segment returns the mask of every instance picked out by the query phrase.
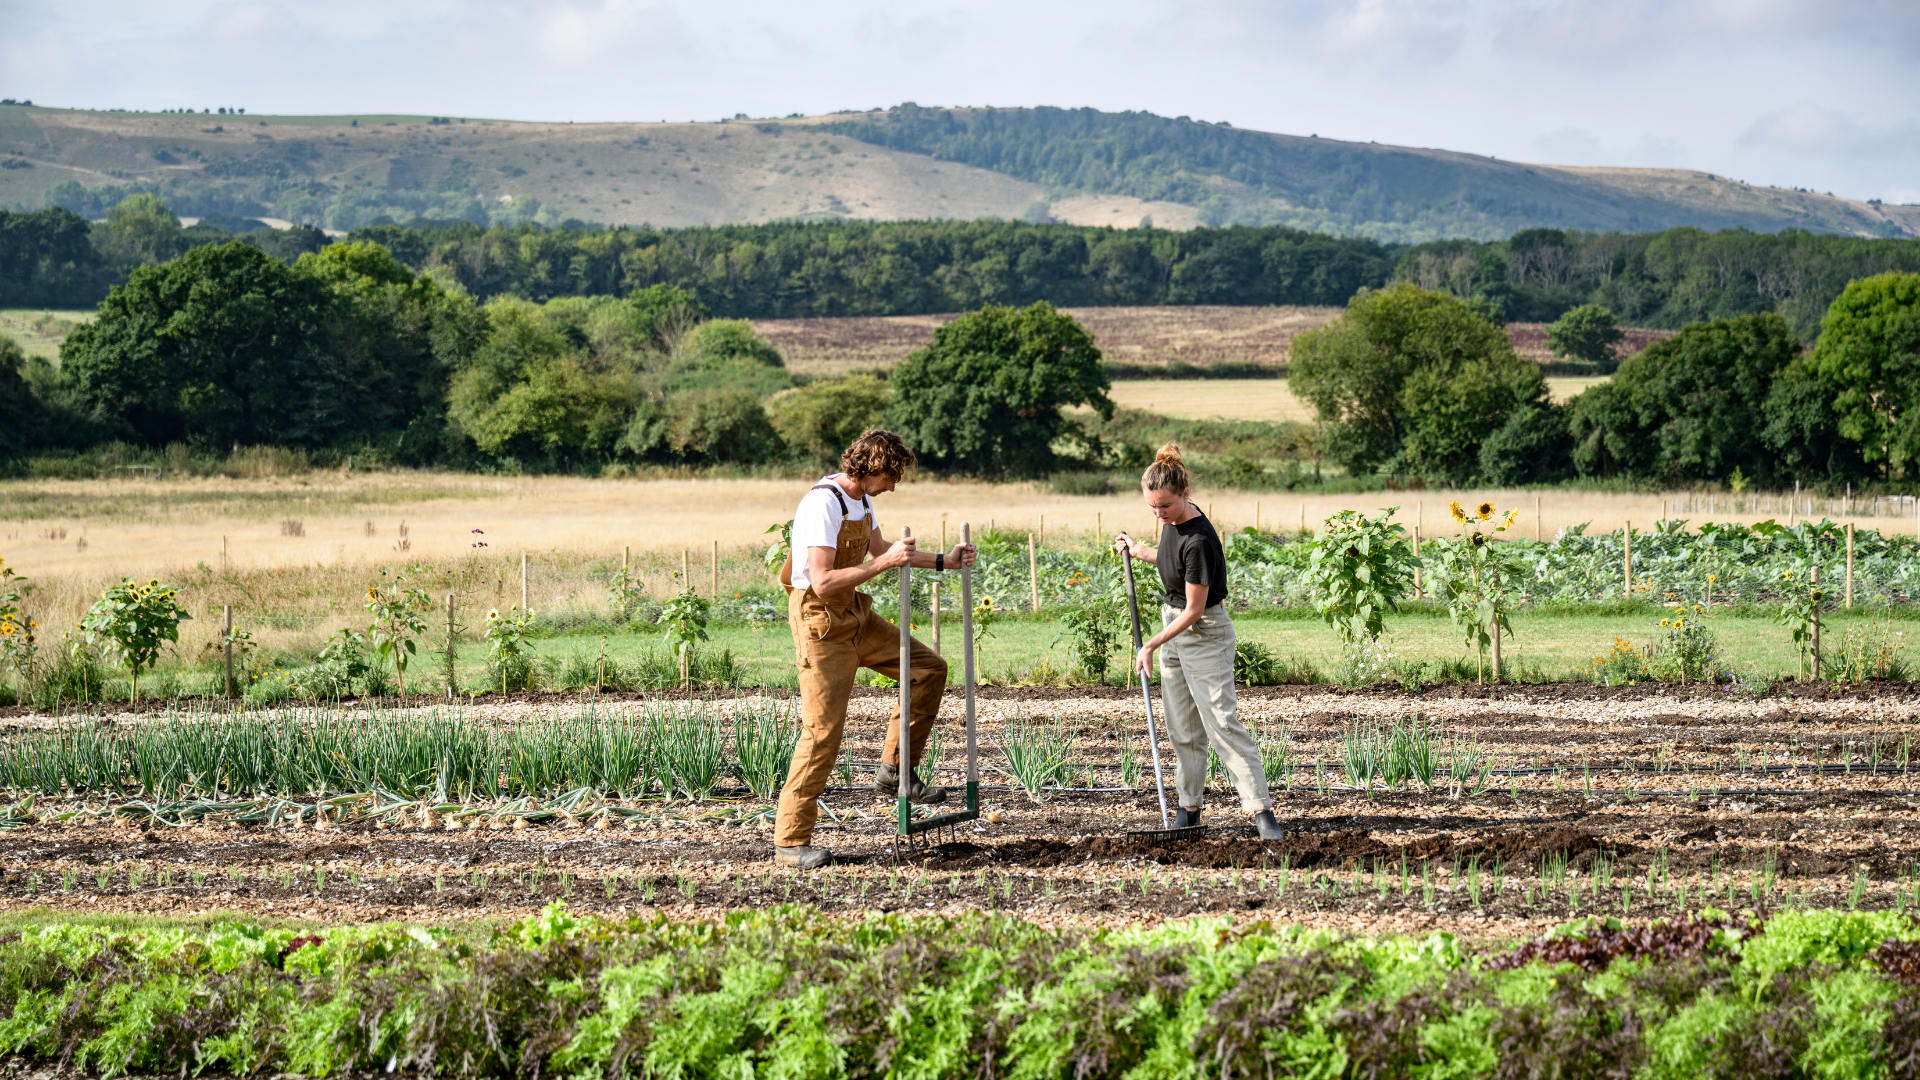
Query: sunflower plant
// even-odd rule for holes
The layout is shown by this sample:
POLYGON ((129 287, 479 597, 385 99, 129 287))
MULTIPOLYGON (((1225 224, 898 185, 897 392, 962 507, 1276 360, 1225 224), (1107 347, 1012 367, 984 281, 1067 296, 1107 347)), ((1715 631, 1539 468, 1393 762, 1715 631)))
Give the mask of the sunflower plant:
POLYGON ((1413 595, 1413 570, 1422 564, 1413 553, 1405 527, 1390 522, 1397 505, 1370 518, 1348 509, 1327 518, 1309 545, 1308 577, 1319 616, 1339 635, 1344 650, 1351 652, 1376 643, 1385 631, 1384 616, 1403 598, 1413 595))
POLYGON ((1819 676, 1820 659, 1815 647, 1819 615, 1829 596, 1825 589, 1809 580, 1803 585, 1796 584, 1797 575, 1792 569, 1782 573, 1784 601, 1775 616, 1775 622, 1788 628, 1792 639, 1801 656, 1801 669, 1804 674, 1815 678, 1819 676))
POLYGON ((432 608, 432 600, 424 589, 406 587, 403 579, 397 579, 390 587, 369 586, 364 606, 372 618, 366 635, 378 660, 393 664, 400 697, 406 697, 405 672, 417 649, 417 639, 428 631, 427 614, 432 608))
POLYGON ((24 684, 23 693, 30 692, 37 673, 37 623, 26 616, 19 604, 31 588, 30 584, 0 558, 0 662, 14 669, 24 684))
POLYGON ((1502 514, 1492 502, 1483 502, 1469 512, 1456 499, 1449 503, 1449 512, 1460 528, 1459 540, 1434 545, 1438 571, 1435 592, 1442 598, 1455 625, 1463 630, 1467 646, 1476 650, 1477 678, 1484 678, 1485 660, 1498 634, 1511 635, 1509 583, 1521 570, 1516 556, 1496 541, 1497 535, 1510 529, 1518 519, 1518 510, 1509 510, 1502 514))
POLYGON ((689 586, 670 599, 664 606, 656 624, 665 627, 663 638, 678 659, 683 688, 690 683, 691 655, 697 642, 709 640, 710 603, 689 586))
POLYGON ((1660 621, 1662 639, 1657 649, 1653 650, 1653 665, 1663 676, 1676 677, 1682 684, 1712 678, 1717 672, 1719 660, 1718 641, 1708 625, 1709 612, 1704 604, 1691 603, 1676 595, 1670 595, 1665 615, 1660 621))
POLYGON ((498 681, 503 694, 512 686, 520 686, 531 691, 533 668, 530 634, 534 613, 520 610, 517 606, 505 612, 495 609, 487 611, 485 637, 488 648, 488 665, 491 673, 498 681))
POLYGON ((138 681, 142 672, 152 668, 166 642, 178 643, 178 624, 192 618, 188 611, 177 603, 177 592, 154 579, 143 585, 124 578, 120 583, 107 589, 82 619, 80 626, 86 632, 89 642, 103 647, 129 669, 131 677, 131 699, 138 702, 138 681))

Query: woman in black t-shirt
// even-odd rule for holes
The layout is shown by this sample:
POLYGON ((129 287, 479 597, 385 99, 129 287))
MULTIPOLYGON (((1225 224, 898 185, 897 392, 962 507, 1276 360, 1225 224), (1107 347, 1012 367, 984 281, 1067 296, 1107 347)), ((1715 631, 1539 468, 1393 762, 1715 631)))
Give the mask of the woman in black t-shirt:
POLYGON ((1189 480, 1176 444, 1163 446, 1142 478, 1143 496, 1162 528, 1157 549, 1120 534, 1116 545, 1157 567, 1165 590, 1162 607, 1163 629, 1144 642, 1134 662, 1143 679, 1151 672, 1154 653, 1159 650, 1166 724, 1178 763, 1176 783, 1180 805, 1176 828, 1199 824, 1210 743, 1239 793, 1242 809, 1251 815, 1262 839, 1281 839, 1285 834, 1276 821, 1257 745, 1238 716, 1233 669, 1237 636, 1224 602, 1228 594, 1223 544, 1211 523, 1189 498, 1189 480))

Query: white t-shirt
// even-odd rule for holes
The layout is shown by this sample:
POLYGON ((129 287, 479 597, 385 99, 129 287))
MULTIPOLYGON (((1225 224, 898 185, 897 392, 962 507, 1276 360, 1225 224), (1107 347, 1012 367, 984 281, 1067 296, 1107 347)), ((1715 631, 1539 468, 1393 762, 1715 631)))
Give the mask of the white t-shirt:
MULTIPOLYGON (((836 491, 816 488, 805 495, 799 504, 794 519, 792 538, 793 568, 791 577, 795 590, 804 590, 810 586, 807 552, 811 547, 823 547, 837 551, 840 531, 849 513, 856 520, 867 517, 871 528, 872 508, 870 500, 864 496, 857 500, 847 497, 843 487, 836 491), (842 512, 843 499, 848 513, 842 512)), ((819 484, 840 488, 836 480, 842 474, 832 474, 820 479, 819 484)))

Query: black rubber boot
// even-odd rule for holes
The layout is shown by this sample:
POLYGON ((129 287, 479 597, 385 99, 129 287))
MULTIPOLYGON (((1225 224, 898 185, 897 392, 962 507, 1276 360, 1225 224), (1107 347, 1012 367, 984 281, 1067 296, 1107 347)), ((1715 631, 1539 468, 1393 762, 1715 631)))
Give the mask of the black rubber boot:
MULTIPOLYGON (((909 801, 916 805, 936 805, 946 802, 947 790, 943 787, 929 786, 922 782, 915 770, 910 770, 909 783, 909 801)), ((885 798, 898 798, 899 776, 896 767, 883 764, 876 772, 875 791, 885 798)))
POLYGON ((1266 809, 1255 815, 1253 820, 1261 840, 1283 840, 1287 835, 1286 831, 1279 825, 1271 809, 1266 809))
POLYGON ((1200 824, 1201 814, 1201 809, 1189 810, 1184 807, 1179 807, 1176 811, 1173 822, 1173 828, 1182 828, 1195 827, 1200 824))

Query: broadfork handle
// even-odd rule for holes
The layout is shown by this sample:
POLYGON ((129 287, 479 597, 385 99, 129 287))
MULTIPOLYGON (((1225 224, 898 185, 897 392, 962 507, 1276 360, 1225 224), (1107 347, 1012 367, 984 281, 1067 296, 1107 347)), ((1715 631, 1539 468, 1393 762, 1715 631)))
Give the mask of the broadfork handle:
POLYGON ((1141 646, 1142 638, 1139 610, 1130 550, 1122 548, 1123 565, 1131 622, 1133 646, 1136 654, 1141 646))
MULTIPOLYGON (((1163 831, 1171 828, 1165 790, 1163 770, 1153 712, 1148 674, 1140 672, 1143 700, 1145 705, 1150 754, 1155 777, 1155 788, 1162 819, 1163 831)), ((1137 662, 1137 656, 1142 643, 1142 634, 1135 581, 1132 569, 1132 557, 1129 549, 1123 548, 1122 555, 1131 621, 1134 656, 1129 659, 1130 666, 1137 662)))
MULTIPOLYGON (((963 654, 965 713, 968 761, 968 782, 978 784, 979 776, 976 725, 976 665, 973 635, 973 607, 971 587, 971 568, 963 560, 960 570, 963 631, 963 654)), ((970 544, 970 523, 962 522, 961 535, 963 544, 970 544)))
POLYGON ((1143 676, 1142 682, 1143 700, 1145 704, 1150 751, 1155 777, 1155 789, 1162 818, 1163 830, 1171 828, 1165 789, 1163 769, 1159 752, 1149 685, 1143 676))
MULTIPOLYGON (((899 578, 900 582, 899 664, 900 676, 899 687, 898 796, 902 801, 910 798, 910 779, 912 771, 911 742, 911 610, 910 606, 911 566, 910 561, 901 565, 899 578)), ((910 527, 902 527, 902 541, 912 537, 910 527)))

